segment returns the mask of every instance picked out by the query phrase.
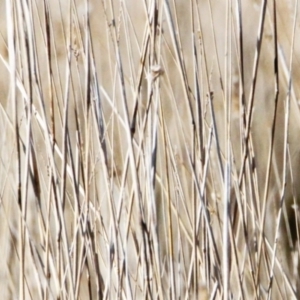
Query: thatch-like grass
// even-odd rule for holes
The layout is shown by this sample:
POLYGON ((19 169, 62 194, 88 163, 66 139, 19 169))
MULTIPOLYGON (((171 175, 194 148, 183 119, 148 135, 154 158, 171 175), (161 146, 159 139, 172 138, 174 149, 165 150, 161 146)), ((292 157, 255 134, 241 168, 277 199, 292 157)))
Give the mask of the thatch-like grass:
POLYGON ((1 21, 1 50, 0 155, 0 289, 2 299, 284 299, 297 299, 300 293, 298 266, 299 255, 298 216, 300 148, 299 144, 300 116, 298 102, 300 88, 298 27, 298 1, 245 1, 147 0, 143 1, 91 0, 7 0, 0 3, 7 18, 1 21))

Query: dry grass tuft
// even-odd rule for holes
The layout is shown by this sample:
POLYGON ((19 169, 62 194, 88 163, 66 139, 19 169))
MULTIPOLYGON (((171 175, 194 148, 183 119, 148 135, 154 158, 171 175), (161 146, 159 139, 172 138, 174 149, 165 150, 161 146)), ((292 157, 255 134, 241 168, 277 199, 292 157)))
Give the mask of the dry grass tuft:
POLYGON ((1 21, 0 68, 0 121, 2 132, 0 139, 0 243, 1 247, 0 272, 0 287, 2 299, 287 299, 297 299, 300 295, 298 210, 300 191, 300 148, 299 144, 300 118, 298 101, 300 90, 300 42, 296 38, 299 33, 298 0, 259 1, 111 0, 39 0, 17 1, 8 0, 0 2, 0 7, 7 17, 1 21))

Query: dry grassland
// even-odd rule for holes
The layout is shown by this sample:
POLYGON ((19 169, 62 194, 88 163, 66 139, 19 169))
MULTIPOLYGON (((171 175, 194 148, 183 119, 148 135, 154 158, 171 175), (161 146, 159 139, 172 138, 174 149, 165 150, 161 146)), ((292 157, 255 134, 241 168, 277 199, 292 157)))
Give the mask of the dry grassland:
POLYGON ((1 0, 0 7, 2 11, 0 45, 0 282, 1 299, 296 299, 300 297, 298 207, 300 192, 300 114, 299 110, 300 74, 299 6, 297 0, 231 0, 225 1, 203 0, 1 0))

